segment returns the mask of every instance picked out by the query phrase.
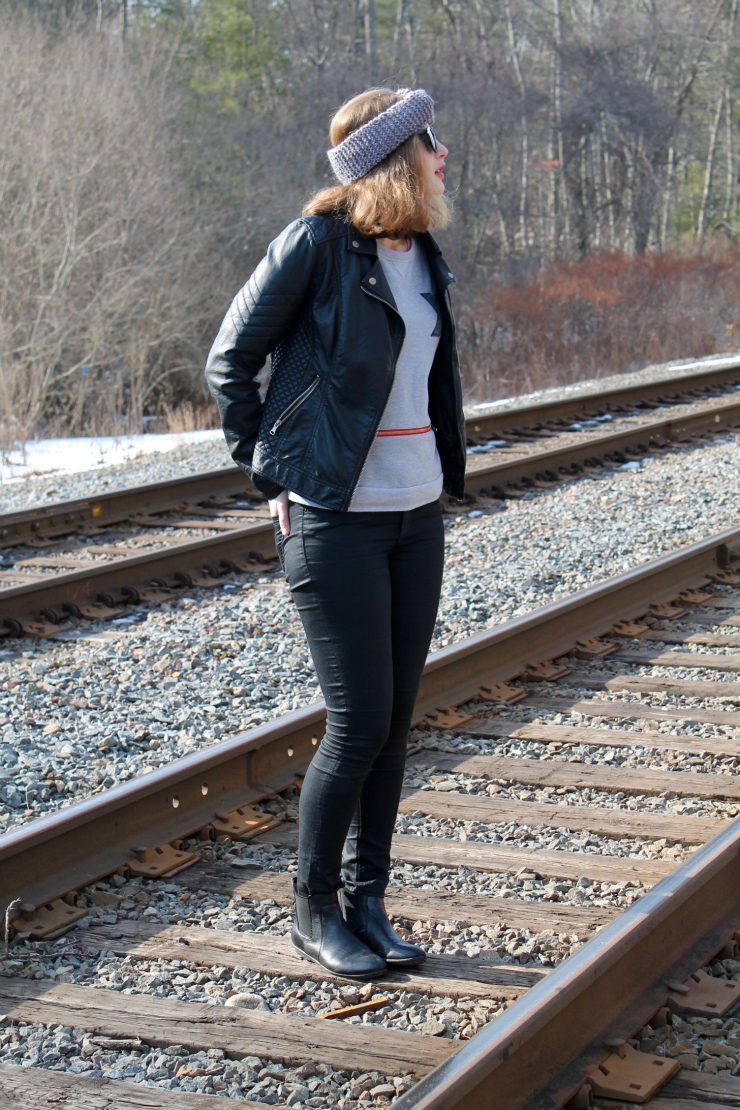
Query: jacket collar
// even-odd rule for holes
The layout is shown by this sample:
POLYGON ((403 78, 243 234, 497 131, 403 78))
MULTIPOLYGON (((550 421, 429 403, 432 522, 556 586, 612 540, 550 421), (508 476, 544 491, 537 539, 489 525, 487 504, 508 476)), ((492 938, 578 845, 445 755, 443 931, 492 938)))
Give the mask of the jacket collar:
MULTIPOLYGON (((428 231, 419 234, 417 238, 426 252, 428 261, 438 284, 444 292, 449 284, 457 281, 444 260, 441 249, 433 235, 428 231)), ((376 240, 362 235, 351 225, 346 225, 346 249, 352 253, 364 254, 378 257, 376 240)), ((377 272, 375 268, 367 275, 362 284, 366 285, 368 276, 374 276, 376 280, 375 285, 381 284, 382 267, 378 261, 377 269, 381 274, 377 272)), ((391 294, 383 278, 384 293, 391 294)))

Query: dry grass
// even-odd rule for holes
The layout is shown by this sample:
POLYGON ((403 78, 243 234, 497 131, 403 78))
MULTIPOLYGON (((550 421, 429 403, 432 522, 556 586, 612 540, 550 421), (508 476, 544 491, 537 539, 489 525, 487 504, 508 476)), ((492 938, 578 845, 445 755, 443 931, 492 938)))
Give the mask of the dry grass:
POLYGON ((221 427, 218 412, 214 403, 194 403, 189 400, 177 405, 170 406, 167 402, 163 403, 155 419, 149 425, 149 431, 172 433, 187 432, 221 427))

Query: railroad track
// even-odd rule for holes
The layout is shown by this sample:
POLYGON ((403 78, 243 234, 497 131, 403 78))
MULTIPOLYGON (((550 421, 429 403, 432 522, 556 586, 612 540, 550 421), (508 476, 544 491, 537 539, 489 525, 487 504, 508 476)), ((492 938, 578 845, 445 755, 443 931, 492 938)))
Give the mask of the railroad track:
MULTIPOLYGON (((258 564, 275 557, 274 537, 265 502, 237 467, 225 469, 0 516, 0 547, 7 551, 0 563, 0 636, 52 635, 70 628, 78 618, 103 619, 121 616, 129 605, 169 599, 192 587, 218 587, 227 575, 258 569, 258 564)), ((548 487, 610 465, 622 465, 690 439, 740 424, 740 361, 725 359, 665 381, 608 389, 598 395, 540 402, 499 413, 475 415, 466 422, 470 450, 465 488, 471 505, 520 495, 533 487, 548 487)))
POLYGON ((198 1074, 207 1090, 226 1092, 232 1071, 252 1068, 251 1087, 274 1104, 303 1105, 317 1089, 321 1106, 333 1105, 328 1083, 341 1107, 394 1103, 398 1110, 548 1110, 563 1106, 619 1106, 661 1086, 652 1110, 707 1110, 740 1105, 740 1040, 726 1015, 740 1002, 740 966, 734 934, 740 923, 740 788, 735 770, 740 763, 740 529, 725 532, 436 653, 427 662, 418 698, 388 906, 397 923, 428 939, 475 936, 475 948, 450 953, 440 940, 422 969, 390 975, 360 992, 297 958, 285 934, 296 840, 294 795, 324 729, 324 704, 313 705, 0 836, 0 900, 16 936, 0 982, 0 1009, 7 1017, 0 1045, 23 1043, 28 1029, 78 1030, 79 1060, 98 1067, 99 1077, 0 1064, 0 1090, 38 1106, 160 1106, 183 1110, 210 1105, 187 1078, 198 1074), (117 1087, 104 1071, 121 1059, 151 1061, 155 1079, 177 1060, 180 1090, 117 1087), (215 1005, 178 997, 179 984, 210 976, 215 1005), (587 942, 561 963, 557 940, 564 935, 587 942), (150 968, 168 968, 168 985, 152 996, 150 968), (241 1008, 245 981, 253 999, 269 996, 275 1007, 241 1008), (54 945, 53 937, 92 915, 97 920, 54 945), (50 951, 63 972, 61 983, 48 975, 50 951), (270 917, 254 926, 255 908, 270 902, 270 917), (241 984, 228 998, 220 976, 241 984))

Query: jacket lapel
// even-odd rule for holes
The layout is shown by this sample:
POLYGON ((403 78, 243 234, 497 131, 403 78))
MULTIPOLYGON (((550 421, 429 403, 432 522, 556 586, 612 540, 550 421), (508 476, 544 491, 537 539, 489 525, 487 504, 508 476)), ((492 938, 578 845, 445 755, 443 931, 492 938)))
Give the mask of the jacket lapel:
POLYGON ((346 249, 351 253, 368 255, 374 258, 374 263, 361 281, 361 289, 369 295, 384 302, 398 314, 398 309, 384 273, 377 251, 377 245, 374 239, 363 237, 353 226, 348 226, 346 230, 346 249))
POLYGON ((361 282, 361 289, 375 298, 383 301, 398 314, 398 309, 385 275, 380 259, 376 255, 376 260, 361 282))
MULTIPOLYGON (((377 251, 377 245, 374 239, 364 237, 354 227, 348 226, 346 230, 346 249, 351 252, 373 256, 375 260, 371 268, 362 280, 361 287, 367 294, 385 302, 397 313, 398 309, 387 281, 377 251)), ((429 231, 419 234, 418 239, 426 253, 434 281, 442 293, 457 280, 448 268, 438 243, 429 231)))
POLYGON ((419 240, 424 246, 427 252, 427 258, 435 280, 443 293, 451 283, 457 282, 455 276, 449 269, 442 255, 442 251, 431 232, 425 232, 419 236, 419 240))

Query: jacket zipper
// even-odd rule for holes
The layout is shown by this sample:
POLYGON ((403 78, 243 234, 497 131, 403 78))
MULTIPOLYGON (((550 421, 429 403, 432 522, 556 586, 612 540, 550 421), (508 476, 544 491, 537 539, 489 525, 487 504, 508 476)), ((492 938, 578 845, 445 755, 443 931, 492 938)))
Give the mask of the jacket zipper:
MULTIPOLYGON (((393 372, 390 385, 387 392, 381 413, 376 425, 373 440, 385 414, 392 390, 393 385, 395 378, 395 372, 398 359, 406 334, 405 322, 400 313, 395 310, 400 321, 404 332, 404 337, 394 359, 393 372)), ((360 482, 372 448, 372 442, 362 465, 360 473, 350 492, 350 504, 353 495, 360 482)), ((390 307, 387 301, 363 288, 364 292, 371 297, 390 307)))
POLYGON ((287 421, 308 398, 318 386, 320 382, 320 377, 318 374, 309 387, 305 390, 283 411, 270 429, 270 435, 276 435, 281 425, 287 421))

